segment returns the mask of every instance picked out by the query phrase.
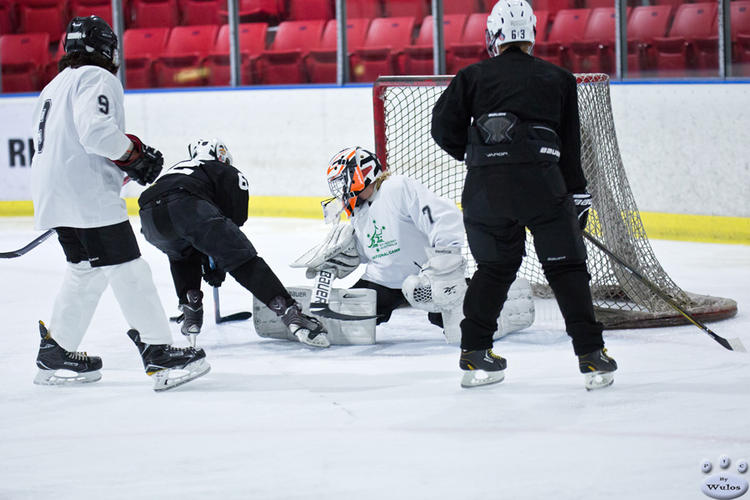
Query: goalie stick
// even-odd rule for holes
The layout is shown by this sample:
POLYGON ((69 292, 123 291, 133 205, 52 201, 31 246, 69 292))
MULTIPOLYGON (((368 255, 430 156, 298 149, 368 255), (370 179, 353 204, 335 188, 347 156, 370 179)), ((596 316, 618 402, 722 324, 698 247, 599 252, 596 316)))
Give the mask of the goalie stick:
POLYGON ((668 295, 629 265, 621 258, 607 248, 589 233, 584 231, 583 233, 584 237, 603 252, 614 260, 637 279, 649 288, 654 293, 688 320, 688 321, 702 330, 723 347, 729 350, 740 352, 747 352, 739 338, 725 339, 714 332, 699 320, 686 311, 679 305, 668 295))
POLYGON ((39 245, 55 233, 54 229, 49 229, 44 233, 36 238, 32 241, 23 247, 17 250, 8 252, 0 252, 0 258, 14 258, 19 257, 25 254, 39 245))

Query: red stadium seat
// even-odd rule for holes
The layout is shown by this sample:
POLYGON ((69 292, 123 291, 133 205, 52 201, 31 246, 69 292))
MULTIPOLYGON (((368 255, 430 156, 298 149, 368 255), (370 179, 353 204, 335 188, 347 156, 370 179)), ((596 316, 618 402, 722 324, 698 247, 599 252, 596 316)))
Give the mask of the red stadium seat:
POLYGON ((149 88, 154 86, 153 66, 154 60, 162 54, 168 38, 170 29, 166 27, 158 28, 139 28, 129 29, 124 32, 122 45, 126 71, 126 88, 149 88))
POLYGON ((209 52, 213 49, 219 28, 218 25, 198 25, 196 26, 180 26, 172 28, 162 55, 158 57, 154 65, 157 87, 194 86, 207 85, 206 70, 201 66, 209 52))
POLYGON ((750 69, 750 1, 746 0, 736 0, 731 3, 731 8, 730 12, 731 18, 731 32, 733 44, 733 58, 735 62, 741 64, 735 64, 736 68, 741 69, 740 73, 747 75, 750 69))
POLYGON ((132 28, 167 27, 176 26, 179 22, 179 16, 177 0, 133 0, 130 11, 131 13, 131 21, 129 26, 132 28))
MULTIPOLYGON (((568 10, 576 8, 577 4, 575 0, 535 0, 533 3, 533 8, 535 12, 538 10, 547 11, 552 22, 554 21, 558 12, 562 10, 568 10)), ((490 7, 490 10, 486 11, 489 13, 492 7, 490 7)), ((610 5, 614 5, 613 1, 610 5)))
POLYGON ((391 18, 377 18, 372 21, 368 30, 364 46, 354 51, 350 59, 352 80, 358 82, 371 82, 381 75, 393 75, 402 74, 402 61, 404 48, 411 43, 412 34, 416 20, 412 17, 393 17, 391 18))
POLYGON ((325 24, 324 20, 313 20, 309 21, 286 21, 279 24, 276 36, 269 50, 263 51, 257 61, 257 72, 262 84, 281 84, 304 83, 308 81, 303 62, 310 50, 319 47, 325 24))
POLYGON ((14 14, 13 3, 9 0, 0 0, 0 35, 14 33, 14 27, 16 23, 14 14))
POLYGON ((328 0, 311 0, 299 1, 292 0, 289 4, 289 11, 287 20, 318 20, 316 19, 328 20, 335 17, 333 3, 328 0))
POLYGON ((537 56, 560 66, 570 67, 568 52, 573 40, 582 39, 591 13, 591 9, 568 9, 557 12, 545 41, 540 41, 535 44, 534 53, 537 56))
MULTIPOLYGON (((337 41, 336 34, 337 24, 335 20, 329 20, 326 25, 319 48, 311 50, 305 61, 310 83, 331 83, 336 82, 337 66, 336 53, 337 41)), ((353 50, 361 48, 364 44, 367 31, 371 22, 370 18, 347 18, 347 51, 350 55, 353 50)))
POLYGON ((346 0, 346 6, 347 18, 366 18, 371 19, 377 17, 381 17, 382 14, 381 7, 379 0, 346 0))
POLYGON ((68 20, 64 8, 63 2, 59 2, 54 0, 19 0, 17 5, 19 22, 18 33, 45 33, 49 34, 49 40, 53 43, 58 41, 62 33, 65 31, 68 20))
POLYGON ((387 0, 383 1, 385 17, 412 17, 421 22, 422 19, 430 13, 429 6, 430 2, 423 0, 387 0))
POLYGON ((470 64, 472 64, 488 57, 485 44, 485 33, 488 14, 480 13, 470 14, 467 20, 460 43, 445 43, 446 49, 446 65, 448 73, 454 74, 460 69, 470 64))
MULTIPOLYGON (((254 73, 255 59, 265 48, 268 25, 267 23, 240 23, 238 37, 241 70, 240 75, 242 84, 249 85, 255 83, 257 79, 254 73)), ((230 84, 231 71, 230 64, 229 25, 223 25, 219 31, 215 46, 212 51, 206 59, 205 66, 209 72, 208 79, 208 84, 214 86, 225 86, 230 84)))
POLYGON ((712 31, 717 15, 717 3, 712 3, 681 4, 677 10, 667 37, 654 37, 654 46, 656 53, 657 70, 662 74, 684 74, 686 69, 700 67, 696 57, 695 40, 699 38, 707 38, 713 35, 712 31))
POLYGON ((194 25, 217 24, 223 23, 221 13, 222 9, 226 9, 226 0, 182 0, 181 9, 182 7, 182 25, 194 25))
MULTIPOLYGON (((580 73, 595 73, 602 72, 610 74, 614 72, 615 10, 611 7, 593 8, 582 40, 574 41, 571 46, 571 53, 572 71, 580 73)), ((626 8, 626 12, 630 13, 630 8, 626 8)))
MULTIPOLYGON (((239 0, 238 5, 238 16, 241 22, 276 22, 283 14, 283 0, 239 0)), ((221 10, 220 13, 222 24, 228 20, 228 15, 226 10, 221 10)))
POLYGON ((651 69, 655 64, 655 52, 653 48, 653 38, 662 37, 666 34, 671 16, 672 7, 668 5, 656 5, 654 6, 642 6, 634 7, 627 24, 628 50, 628 73, 637 73, 651 69))
POLYGON ((113 22, 112 7, 111 1, 107 0, 73 0, 70 5, 71 13, 71 17, 86 17, 92 15, 96 15, 105 20, 108 24, 112 25, 113 22))
MULTIPOLYGON (((434 73, 433 50, 433 16, 427 16, 424 20, 414 44, 409 46, 405 47, 404 69, 403 73, 413 75, 430 75, 434 73)), ((443 32, 444 46, 447 47, 453 44, 460 42, 468 15, 464 14, 446 14, 443 18, 443 32)))
POLYGON ((443 0, 443 9, 444 15, 455 14, 463 14, 467 15, 478 12, 482 12, 479 2, 471 0, 443 0))
POLYGON ((0 60, 2 64, 2 92, 28 92, 41 90, 44 82, 45 68, 49 58, 49 35, 45 33, 31 33, 27 34, 11 34, 0 36, 0 60))

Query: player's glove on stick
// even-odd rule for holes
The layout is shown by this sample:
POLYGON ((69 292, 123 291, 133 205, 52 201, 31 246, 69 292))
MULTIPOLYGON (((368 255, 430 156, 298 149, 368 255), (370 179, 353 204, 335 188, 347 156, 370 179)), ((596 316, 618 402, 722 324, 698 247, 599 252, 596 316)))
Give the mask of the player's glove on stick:
POLYGON ((213 287, 220 287, 226 277, 226 272, 215 264, 214 262, 212 267, 209 257, 204 255, 202 258, 202 273, 204 281, 213 287))
POLYGON ((580 229, 585 229, 592 204, 592 196, 588 193, 585 192, 572 195, 576 210, 580 229))
POLYGON ((152 147, 144 145, 140 139, 136 136, 131 134, 126 134, 133 144, 133 148, 129 156, 123 160, 114 160, 114 163, 121 169, 126 172, 129 177, 142 185, 146 185, 155 181, 162 169, 163 163, 163 157, 161 152, 152 147))

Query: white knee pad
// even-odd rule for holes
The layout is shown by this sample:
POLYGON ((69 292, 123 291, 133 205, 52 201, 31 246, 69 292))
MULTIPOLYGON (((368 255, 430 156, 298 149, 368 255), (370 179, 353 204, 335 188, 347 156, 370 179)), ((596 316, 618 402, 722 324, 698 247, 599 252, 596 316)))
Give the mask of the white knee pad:
POLYGON ((89 325, 100 298, 107 285, 107 277, 101 268, 93 268, 87 261, 74 264, 68 263, 61 288, 55 300, 52 315, 49 324, 49 330, 52 337, 62 348, 68 351, 76 351, 89 325))
POLYGON ((172 344, 172 339, 167 317, 159 298, 148 263, 142 257, 128 262, 111 266, 106 266, 106 270, 111 286, 125 318, 131 328, 138 330, 142 341, 148 344, 172 344))

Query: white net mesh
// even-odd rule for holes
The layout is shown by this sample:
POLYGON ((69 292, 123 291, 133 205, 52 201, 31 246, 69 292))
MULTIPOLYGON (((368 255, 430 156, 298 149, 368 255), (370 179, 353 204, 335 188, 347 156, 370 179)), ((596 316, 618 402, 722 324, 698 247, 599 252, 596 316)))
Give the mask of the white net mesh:
MULTIPOLYGON (((730 317, 736 314, 736 303, 730 299, 693 294, 680 289, 664 271, 655 257, 646 234, 624 170, 617 143, 609 95, 609 76, 602 74, 577 75, 582 144, 581 158, 593 204, 587 230, 613 252, 666 293, 691 314, 706 321, 730 317)), ((391 171, 413 177, 440 195, 460 203, 466 167, 439 148, 430 135, 432 108, 452 77, 382 77, 374 84, 373 93, 377 155, 391 171)), ((680 324, 686 321, 662 300, 600 250, 587 242, 588 265, 597 317, 608 328, 630 328, 680 324)), ((534 250, 532 236, 527 232, 526 255, 518 275, 528 279, 536 295, 550 297, 551 293, 534 250)), ((475 268, 467 245, 466 253, 470 271, 475 268)))

